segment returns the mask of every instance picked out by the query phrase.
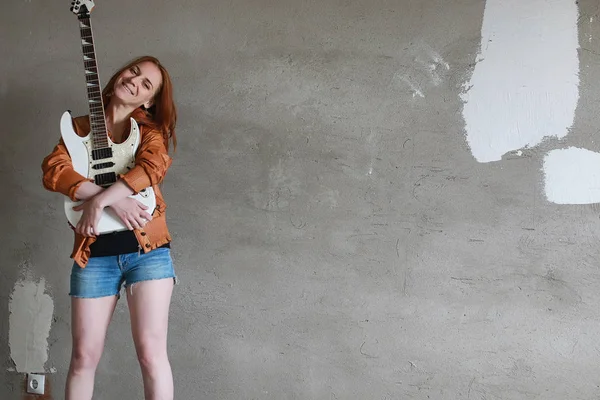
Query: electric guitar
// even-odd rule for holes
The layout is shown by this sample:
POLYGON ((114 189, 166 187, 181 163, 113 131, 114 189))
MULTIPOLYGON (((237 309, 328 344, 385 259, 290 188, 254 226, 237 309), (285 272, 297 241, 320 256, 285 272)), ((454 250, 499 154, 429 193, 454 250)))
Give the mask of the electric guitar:
MULTIPOLYGON (((126 172, 135 165, 135 155, 141 139, 139 128, 135 120, 130 117, 131 127, 130 132, 126 141, 120 144, 113 143, 107 133, 102 95, 102 89, 100 84, 90 17, 90 13, 94 7, 94 0, 76 0, 71 3, 71 11, 77 16, 79 21, 89 108, 89 115, 91 131, 84 137, 80 137, 74 130, 70 110, 63 113, 60 123, 61 135, 71 158, 74 170, 85 177, 92 179, 96 184, 105 188, 110 186, 117 181, 118 175, 126 172)), ((128 229, 114 213, 107 208, 103 212, 97 227, 100 234, 128 229)), ((156 205, 156 199, 152 187, 148 187, 137 194, 130 196, 148 207, 147 212, 152 214, 156 205)), ((74 202, 65 196, 64 206, 67 219, 74 228, 81 217, 82 212, 73 210, 74 206, 79 205, 81 201, 74 202)))

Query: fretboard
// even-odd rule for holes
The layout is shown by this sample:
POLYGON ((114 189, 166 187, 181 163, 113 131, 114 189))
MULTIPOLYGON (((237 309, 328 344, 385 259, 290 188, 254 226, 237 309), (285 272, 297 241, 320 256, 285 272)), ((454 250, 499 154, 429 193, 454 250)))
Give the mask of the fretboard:
POLYGON ((87 91, 90 113, 89 111, 93 143, 93 149, 99 149, 108 147, 108 142, 106 130, 104 109, 102 97, 102 91, 100 83, 94 45, 91 22, 89 16, 79 18, 83 53, 87 91))

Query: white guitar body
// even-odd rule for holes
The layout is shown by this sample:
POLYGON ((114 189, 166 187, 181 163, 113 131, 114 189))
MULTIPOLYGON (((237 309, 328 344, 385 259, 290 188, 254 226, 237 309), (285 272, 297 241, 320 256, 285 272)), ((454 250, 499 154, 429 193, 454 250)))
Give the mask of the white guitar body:
MULTIPOLYGON (((110 186, 105 184, 99 183, 98 176, 109 177, 114 176, 118 178, 118 174, 123 174, 135 166, 135 155, 140 142, 140 133, 139 128, 135 120, 130 117, 131 129, 127 140, 117 145, 108 139, 109 148, 113 151, 111 157, 94 160, 92 154, 92 132, 84 137, 79 136, 73 128, 72 117, 68 111, 62 115, 60 125, 61 135, 71 158, 74 170, 85 177, 92 179, 101 186, 110 186)), ((99 234, 125 230, 128 229, 110 209, 105 209, 98 224, 99 234)), ((130 196, 148 207, 147 212, 152 214, 156 206, 156 199, 152 187, 148 187, 137 194, 130 196)), ((83 212, 73 210, 74 206, 81 204, 81 201, 75 202, 65 196, 65 213, 70 224, 75 228, 83 212)))

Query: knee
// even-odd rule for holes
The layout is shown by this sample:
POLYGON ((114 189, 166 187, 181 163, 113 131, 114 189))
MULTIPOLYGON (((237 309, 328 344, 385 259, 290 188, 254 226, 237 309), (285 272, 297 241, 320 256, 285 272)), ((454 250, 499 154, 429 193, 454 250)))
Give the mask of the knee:
POLYGON ((101 357, 102 352, 102 348, 93 348, 80 346, 74 348, 72 353, 71 362, 72 369, 76 371, 94 369, 96 369, 97 366, 101 357))
POLYGON ((159 369, 164 363, 168 363, 168 359, 167 355, 166 346, 162 341, 148 340, 142 340, 137 349, 138 360, 142 369, 149 371, 159 369))

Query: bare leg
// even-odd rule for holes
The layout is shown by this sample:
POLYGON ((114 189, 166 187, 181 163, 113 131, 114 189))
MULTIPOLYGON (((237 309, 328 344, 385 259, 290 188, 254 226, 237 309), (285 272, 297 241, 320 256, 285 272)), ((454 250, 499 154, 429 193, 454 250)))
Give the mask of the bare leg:
POLYGON ((172 372, 167 353, 167 342, 169 307, 174 283, 172 277, 167 279, 153 280, 136 283, 127 288, 127 296, 131 317, 131 325, 133 338, 142 373, 146 400, 172 400, 174 395, 172 372))
POLYGON ((95 372, 102 353, 107 330, 117 302, 117 295, 98 298, 71 298, 72 338, 72 350, 71 361, 66 384, 65 400, 92 400, 95 372))

